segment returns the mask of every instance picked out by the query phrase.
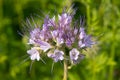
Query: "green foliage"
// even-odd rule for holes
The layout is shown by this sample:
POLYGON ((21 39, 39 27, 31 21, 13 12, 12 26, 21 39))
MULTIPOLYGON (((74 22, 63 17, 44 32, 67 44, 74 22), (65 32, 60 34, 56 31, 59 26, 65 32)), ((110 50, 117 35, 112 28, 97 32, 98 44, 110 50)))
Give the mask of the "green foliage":
POLYGON ((42 63, 42 61, 33 63, 31 71, 30 72, 30 67, 31 63, 30 60, 26 61, 24 60, 28 59, 28 56, 26 52, 27 49, 25 37, 19 35, 17 31, 19 31, 22 26, 22 21, 24 21, 32 15, 34 19, 38 22, 39 19, 43 20, 44 14, 50 13, 52 15, 61 12, 65 6, 70 6, 74 3, 74 9, 77 8, 77 13, 75 16, 76 19, 79 19, 80 14, 81 15, 86 17, 86 28, 88 32, 92 35, 96 36, 94 40, 97 40, 97 45, 93 46, 92 48, 85 51, 82 53, 87 53, 87 55, 85 59, 81 61, 81 63, 77 65, 72 67, 69 71, 68 78, 69 76, 69 80, 119 80, 120 78, 120 53, 119 55, 120 49, 120 34, 120 1, 118 0, 0 0, 0 79, 3 80, 61 80, 63 76, 63 65, 60 63, 56 63, 52 72, 51 74, 51 72, 52 60, 44 58, 46 62, 46 64, 42 63))

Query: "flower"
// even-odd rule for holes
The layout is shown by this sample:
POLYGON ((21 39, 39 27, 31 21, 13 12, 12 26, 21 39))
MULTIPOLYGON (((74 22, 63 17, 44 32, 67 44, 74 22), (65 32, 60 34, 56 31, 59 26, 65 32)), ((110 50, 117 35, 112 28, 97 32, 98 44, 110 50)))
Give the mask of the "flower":
POLYGON ((39 44, 39 48, 45 52, 51 48, 53 47, 48 43, 44 41, 39 41, 38 44, 39 44))
POLYGON ((30 32, 30 38, 28 44, 36 44, 36 41, 40 39, 40 35, 39 37, 40 33, 40 29, 38 28, 36 28, 30 32))
POLYGON ((81 39, 78 44, 80 48, 83 48, 90 47, 94 44, 96 43, 91 40, 91 36, 88 35, 84 37, 82 41, 81 39))
POLYGON ((78 54, 78 59, 77 60, 73 60, 72 63, 73 64, 78 64, 83 58, 84 60, 85 55, 81 54, 79 56, 78 54))
POLYGON ((47 17, 46 15, 46 19, 45 17, 44 22, 42 30, 44 31, 48 31, 50 28, 51 27, 55 26, 55 15, 51 20, 48 15, 47 17))
POLYGON ((64 59, 70 60, 71 64, 76 64, 80 62, 84 57, 84 55, 80 52, 86 48, 91 47, 91 46, 96 43, 93 41, 92 40, 90 35, 86 34, 84 26, 84 22, 82 18, 79 23, 77 21, 73 23, 73 16, 75 15, 65 12, 63 13, 58 15, 58 18, 55 17, 57 16, 53 16, 51 19, 48 14, 47 16, 46 16, 41 27, 39 28, 34 28, 34 29, 30 31, 30 34, 28 44, 29 44, 33 47, 31 49, 26 52, 30 55, 31 60, 33 60, 37 59, 38 62, 40 60, 40 56, 38 50, 43 52, 47 54, 48 57, 53 59, 55 63, 56 62, 61 61, 64 59), (81 27, 79 29, 78 23, 81 27), (69 54, 69 55, 66 53, 68 50, 69 54))
POLYGON ((38 51, 37 51, 35 47, 32 48, 26 52, 30 55, 31 60, 35 60, 35 58, 38 62, 40 60, 40 56, 38 51))
POLYGON ((74 48, 69 52, 70 58, 70 60, 74 61, 72 60, 77 60, 80 53, 79 52, 76 48, 74 48))
POLYGON ((48 53, 47 56, 51 58, 53 58, 54 62, 58 62, 59 60, 63 60, 64 59, 63 54, 64 56, 64 52, 56 49, 54 52, 55 53, 48 53))
POLYGON ((81 53, 75 48, 73 48, 69 53, 71 62, 73 63, 71 64, 76 64, 80 62, 80 59, 81 61, 84 57, 84 55, 83 54, 79 54, 81 53))
POLYGON ((59 33, 59 31, 57 30, 53 30, 55 31, 51 31, 52 36, 54 41, 55 41, 57 46, 58 46, 64 43, 64 40, 61 35, 63 34, 59 33))
POLYGON ((65 27, 69 26, 72 20, 72 18, 69 14, 65 13, 61 14, 63 15, 58 15, 59 25, 61 27, 65 27))
POLYGON ((82 39, 86 37, 86 34, 83 27, 82 28, 81 26, 80 31, 79 39, 82 39))

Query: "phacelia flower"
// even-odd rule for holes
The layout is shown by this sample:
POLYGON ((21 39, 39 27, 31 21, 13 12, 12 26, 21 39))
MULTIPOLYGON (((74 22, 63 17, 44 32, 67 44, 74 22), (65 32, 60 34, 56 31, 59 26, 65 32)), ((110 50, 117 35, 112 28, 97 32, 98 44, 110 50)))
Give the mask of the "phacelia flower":
POLYGON ((77 60, 80 53, 77 49, 73 48, 70 52, 69 55, 70 53, 70 59, 73 60, 77 60))
POLYGON ((63 54, 64 56, 64 52, 56 49, 54 52, 55 53, 50 53, 46 54, 49 55, 47 56, 53 59, 55 61, 53 62, 58 62, 60 59, 60 61, 64 59, 63 54))
POLYGON ((96 43, 91 40, 91 36, 87 36, 89 35, 85 36, 82 40, 80 40, 78 44, 80 48, 83 48, 90 47, 94 44, 96 43))
POLYGON ((80 28, 80 33, 79 38, 82 39, 86 37, 86 32, 85 34, 84 28, 80 28))
POLYGON ((76 64, 80 62, 80 59, 81 61, 84 57, 84 55, 79 52, 76 48, 73 48, 69 53, 71 62, 73 63, 71 64, 76 64))
POLYGON ((36 44, 36 40, 37 42, 40 38, 40 34, 39 36, 40 32, 40 29, 38 28, 36 28, 30 32, 30 38, 28 44, 36 44))
POLYGON ((84 55, 80 52, 86 48, 91 47, 96 42, 92 41, 92 37, 90 35, 86 34, 85 30, 84 25, 81 24, 81 23, 85 21, 81 20, 80 20, 79 24, 76 20, 76 22, 73 21, 73 17, 74 15, 70 13, 65 12, 61 14, 60 14, 56 17, 57 16, 53 16, 51 19, 48 14, 47 16, 46 16, 41 27, 34 28, 34 29, 30 31, 29 35, 28 43, 31 47, 31 49, 26 52, 30 55, 30 59, 33 60, 37 59, 38 62, 40 59, 40 53, 38 52, 42 52, 41 55, 45 54, 43 53, 47 54, 48 57, 53 59, 54 63, 55 62, 61 61, 65 59, 69 61, 67 62, 71 62, 71 64, 75 64, 80 62, 84 57, 84 55), (81 25, 82 26, 78 26, 80 23, 81 25))
POLYGON ((40 56, 38 51, 37 51, 35 47, 32 48, 26 52, 30 55, 31 60, 35 60, 35 58, 38 62, 40 60, 40 56))
POLYGON ((83 58, 84 60, 85 55, 81 54, 80 55, 79 53, 78 58, 77 60, 72 60, 71 63, 74 64, 78 64, 83 58))

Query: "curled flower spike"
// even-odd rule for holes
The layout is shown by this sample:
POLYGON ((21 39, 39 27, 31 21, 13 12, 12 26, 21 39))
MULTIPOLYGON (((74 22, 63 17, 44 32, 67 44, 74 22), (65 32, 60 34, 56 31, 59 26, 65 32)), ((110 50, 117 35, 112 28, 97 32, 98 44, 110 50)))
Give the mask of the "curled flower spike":
POLYGON ((37 51, 35 47, 32 48, 26 52, 30 55, 31 60, 35 60, 35 58, 38 62, 40 60, 40 56, 38 51, 37 51))

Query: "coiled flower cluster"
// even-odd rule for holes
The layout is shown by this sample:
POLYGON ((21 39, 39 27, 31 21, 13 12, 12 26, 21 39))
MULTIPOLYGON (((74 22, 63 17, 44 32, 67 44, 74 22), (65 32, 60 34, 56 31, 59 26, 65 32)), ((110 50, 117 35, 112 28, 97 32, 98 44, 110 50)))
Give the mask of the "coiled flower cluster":
POLYGON ((27 52, 29 55, 31 60, 36 60, 38 61, 42 59, 41 56, 44 53, 48 54, 46 56, 53 59, 54 63, 55 62, 61 61, 65 59, 69 61, 72 64, 76 64, 80 62, 80 60, 84 58, 84 55, 80 52, 85 49, 92 46, 92 45, 96 42, 92 41, 91 36, 86 34, 85 29, 83 25, 79 27, 74 25, 77 24, 81 24, 81 20, 80 19, 80 23, 77 23, 73 24, 73 15, 69 13, 65 12, 63 13, 58 15, 57 17, 55 16, 52 18, 46 17, 42 26, 43 27, 37 27, 30 31, 30 34, 28 42, 29 45, 32 45, 30 50, 27 50, 27 52))

